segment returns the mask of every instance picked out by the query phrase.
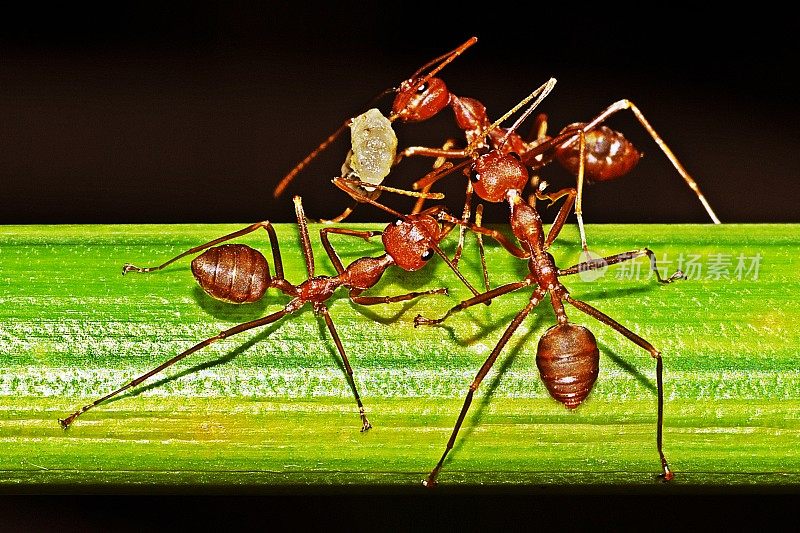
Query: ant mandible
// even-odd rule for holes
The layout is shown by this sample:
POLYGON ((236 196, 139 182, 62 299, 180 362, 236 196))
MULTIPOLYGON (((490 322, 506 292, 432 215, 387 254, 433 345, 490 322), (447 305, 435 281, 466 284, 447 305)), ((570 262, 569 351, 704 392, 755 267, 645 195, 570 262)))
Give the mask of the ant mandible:
POLYGON ((359 203, 364 203, 364 198, 376 199, 383 190, 418 198, 417 206, 411 214, 420 212, 424 199, 442 199, 443 195, 435 193, 408 191, 381 185, 399 159, 396 154, 397 138, 392 126, 393 121, 414 122, 428 119, 438 113, 448 102, 441 97, 447 91, 440 79, 435 77, 440 71, 468 48, 478 41, 474 36, 456 48, 430 61, 421 67, 397 88, 388 89, 374 98, 373 103, 388 93, 397 92, 390 117, 386 117, 376 108, 372 107, 358 116, 349 118, 282 178, 273 191, 273 198, 279 198, 286 188, 303 169, 341 135, 348 127, 351 131, 351 148, 345 159, 342 169, 340 185, 347 184, 345 188, 339 187, 356 201, 335 218, 321 220, 325 223, 340 222, 349 216, 359 203), (405 106, 413 107, 414 111, 406 113, 405 106))
POLYGON ((361 432, 371 428, 354 380, 353 371, 326 304, 340 286, 349 289, 349 299, 356 304, 367 305, 401 302, 427 295, 447 294, 447 289, 442 288, 391 296, 371 296, 361 294, 376 285, 388 267, 397 266, 407 271, 415 271, 423 267, 434 254, 441 256, 473 293, 478 294, 437 246, 454 226, 436 219, 444 207, 432 207, 419 214, 403 215, 372 200, 372 204, 384 208, 398 218, 382 231, 367 231, 338 228, 321 228, 320 237, 324 248, 337 273, 333 276, 315 276, 314 260, 301 198, 295 195, 294 204, 308 278, 297 286, 284 279, 282 260, 275 229, 269 221, 259 222, 186 251, 156 267, 139 267, 129 264, 123 266, 123 274, 130 272, 146 273, 160 270, 181 258, 203 252, 192 260, 191 266, 194 276, 203 290, 216 299, 234 303, 248 303, 260 300, 269 288, 277 289, 292 298, 282 309, 261 318, 239 324, 202 341, 121 387, 87 405, 63 419, 58 420, 65 430, 81 415, 90 409, 137 385, 195 352, 211 344, 249 330, 276 322, 310 304, 315 314, 323 317, 346 371, 348 383, 353 392, 361 419, 361 432), (345 267, 327 237, 331 233, 366 239, 381 236, 385 252, 378 257, 362 257, 345 267), (267 259, 258 251, 244 244, 221 244, 263 228, 268 233, 276 273, 272 277, 267 259))
MULTIPOLYGON (((609 326, 646 351, 656 360, 657 406, 656 444, 662 467, 661 478, 666 481, 674 478, 662 449, 663 417, 663 366, 661 353, 650 343, 595 307, 572 297, 558 278, 647 256, 658 281, 665 284, 685 277, 679 270, 664 280, 657 269, 655 254, 647 248, 617 254, 576 264, 561 270, 548 250, 560 232, 578 194, 574 187, 547 194, 540 186, 534 195, 535 199, 554 202, 564 197, 564 202, 546 236, 534 201, 526 203, 522 198, 522 191, 530 179, 528 169, 516 152, 502 150, 498 148, 474 158, 468 170, 476 195, 487 202, 507 202, 510 209, 510 225, 519 247, 498 231, 485 228, 464 221, 452 220, 473 230, 492 237, 517 257, 527 260, 529 273, 523 280, 505 284, 464 301, 453 307, 442 318, 432 319, 417 315, 414 326, 440 324, 453 314, 473 306, 526 287, 533 288, 529 302, 512 320, 470 384, 464 403, 441 458, 424 482, 425 486, 433 486, 448 454, 454 444, 475 392, 516 330, 534 308, 548 295, 558 323, 546 331, 539 340, 536 359, 540 375, 551 397, 571 409, 578 407, 591 391, 599 371, 599 352, 594 335, 588 328, 570 323, 563 302, 609 326)), ((530 112, 533 106, 515 124, 515 128, 530 112)))

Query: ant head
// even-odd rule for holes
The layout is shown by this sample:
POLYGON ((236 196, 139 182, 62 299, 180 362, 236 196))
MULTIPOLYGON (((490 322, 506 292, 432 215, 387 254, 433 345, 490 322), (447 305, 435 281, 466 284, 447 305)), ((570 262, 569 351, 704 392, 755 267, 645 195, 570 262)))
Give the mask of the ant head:
POLYGON ((450 103, 450 94, 443 80, 439 78, 431 77, 432 78, 410 79, 403 81, 392 105, 392 117, 405 122, 417 122, 427 120, 436 115, 450 103))
POLYGON ((391 121, 398 119, 405 122, 415 122, 427 120, 434 116, 447 106, 450 101, 450 94, 444 82, 435 76, 440 71, 468 48, 477 42, 477 37, 472 37, 455 49, 425 64, 399 86, 392 108, 391 121))
POLYGON ((530 179, 526 166, 522 163, 519 155, 513 152, 505 153, 493 150, 476 158, 471 166, 465 171, 472 183, 475 193, 484 201, 496 203, 504 201, 510 191, 521 191, 530 179))
MULTIPOLYGON (((471 180, 475 193, 482 199, 489 202, 498 203, 504 201, 510 191, 521 191, 527 183, 529 178, 528 172, 519 155, 509 149, 505 149, 506 143, 511 135, 549 93, 557 81, 552 78, 534 91, 477 136, 464 151, 473 159, 464 172, 471 180), (536 97, 536 99, 506 132, 498 144, 490 152, 478 155, 478 141, 483 138, 500 125, 506 119, 536 97)), ((450 170, 462 166, 460 164, 450 170)))
POLYGON ((437 245, 442 238, 442 233, 438 222, 433 216, 424 214, 402 216, 386 227, 382 235, 382 240, 386 251, 392 258, 397 265, 407 271, 416 271, 423 267, 435 254, 439 253, 437 245))

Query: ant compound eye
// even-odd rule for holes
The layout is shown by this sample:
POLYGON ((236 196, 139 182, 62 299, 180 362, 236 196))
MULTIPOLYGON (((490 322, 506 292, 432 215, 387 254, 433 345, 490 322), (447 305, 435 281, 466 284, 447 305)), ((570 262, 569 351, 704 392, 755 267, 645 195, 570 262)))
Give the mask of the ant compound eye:
POLYGON ((393 224, 396 226, 399 226, 403 224, 404 220, 401 218, 397 218, 394 222, 393 224))
POLYGON ((421 256, 422 261, 427 261, 433 257, 434 253, 435 253, 433 249, 427 249, 421 256))
POLYGON ((416 91, 418 94, 422 94, 428 90, 428 84, 427 82, 422 84, 417 87, 416 91))
POLYGON ((469 180, 474 183, 480 181, 480 174, 474 169, 470 171, 469 180))
POLYGON ((509 152, 509 155, 513 157, 519 161, 521 161, 521 157, 518 153, 514 152, 509 152))

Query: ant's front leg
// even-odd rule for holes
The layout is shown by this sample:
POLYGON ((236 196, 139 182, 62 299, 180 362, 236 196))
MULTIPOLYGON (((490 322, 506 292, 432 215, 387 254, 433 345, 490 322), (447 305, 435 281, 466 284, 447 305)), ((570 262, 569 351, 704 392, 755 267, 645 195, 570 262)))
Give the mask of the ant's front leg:
POLYGON ((562 276, 571 275, 592 270, 598 270, 611 265, 633 260, 646 255, 650 261, 651 270, 654 272, 659 283, 668 284, 680 279, 685 279, 686 277, 682 271, 678 270, 666 278, 662 278, 657 266, 657 261, 654 252, 647 248, 617 254, 601 258, 593 259, 579 263, 565 269, 559 269, 557 275, 562 276))
POLYGON ((438 319, 432 319, 426 318, 421 315, 417 315, 414 320, 414 326, 425 325, 437 325, 443 322, 453 314, 478 304, 490 302, 493 299, 504 294, 511 292, 523 287, 531 285, 534 281, 532 277, 528 277, 524 280, 507 284, 477 295, 472 298, 465 300, 448 310, 446 314, 438 319))
POLYGON ((381 235, 382 231, 367 231, 328 227, 320 229, 320 238, 326 252, 338 274, 344 273, 345 269, 337 253, 329 240, 328 234, 331 233, 361 238, 368 241, 370 238, 381 235))

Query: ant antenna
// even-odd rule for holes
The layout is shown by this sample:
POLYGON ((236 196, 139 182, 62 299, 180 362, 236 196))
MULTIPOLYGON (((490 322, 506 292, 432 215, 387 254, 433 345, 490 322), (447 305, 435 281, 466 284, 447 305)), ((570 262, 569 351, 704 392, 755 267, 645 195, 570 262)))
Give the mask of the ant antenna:
POLYGON ((538 97, 535 101, 512 126, 505 135, 497 147, 498 150, 502 148, 510 135, 536 108, 547 95, 551 92, 557 81, 556 79, 551 77, 548 81, 535 90, 480 133, 466 149, 466 153, 474 153, 477 145, 485 138, 488 133, 496 128, 510 116, 512 115, 534 98, 538 97))
MULTIPOLYGON (((547 82, 535 90, 497 120, 492 124, 486 128, 466 147, 465 152, 469 156, 474 155, 478 144, 485 138, 488 133, 496 128, 510 116, 521 108, 534 98, 538 99, 523 113, 506 133, 497 147, 498 151, 502 148, 512 132, 527 118, 553 89, 557 81, 556 79, 551 77, 547 82)), ((437 171, 431 172, 413 184, 413 188, 416 190, 422 189, 431 185, 442 178, 466 166, 471 163, 471 157, 468 158, 456 165, 448 168, 443 167, 437 171)))
MULTIPOLYGON (((281 180, 273 192, 273 197, 278 198, 295 177, 302 170, 334 141, 338 138, 345 129, 350 126, 352 118, 348 118, 343 124, 323 141, 287 174, 281 180)), ((440 56, 422 66, 409 79, 415 79, 430 66, 437 65, 431 71, 418 81, 419 85, 424 84, 460 55, 468 48, 477 42, 477 37, 474 36, 455 49, 440 56)), ((365 107, 370 109, 378 101, 385 96, 392 93, 398 92, 399 88, 391 88, 383 91, 371 100, 365 107)), ((392 114, 388 119, 392 122, 398 118, 399 114, 392 114)))
POLYGON ((555 85, 557 80, 551 77, 549 80, 516 106, 497 121, 489 129, 493 129, 509 116, 515 112, 532 98, 538 94, 538 98, 514 123, 508 130, 497 147, 499 150, 503 148, 511 133, 515 131, 524 120, 534 111, 547 95, 551 92, 555 85))
POLYGON ((433 65, 439 63, 434 69, 418 82, 424 83, 434 76, 457 57, 463 53, 468 48, 477 42, 477 37, 473 36, 457 48, 438 57, 425 64, 408 79, 413 80, 420 76, 423 71, 433 65))
MULTIPOLYGON (((350 126, 353 118, 348 118, 343 124, 323 141, 288 173, 282 179, 273 191, 273 197, 278 198, 293 179, 302 170, 334 141, 341 135, 344 130, 350 126)), ((396 92, 397 88, 390 88, 383 91, 374 97, 363 107, 368 109, 374 107, 376 103, 387 95, 396 92)))
MULTIPOLYGON (((424 65, 407 79, 416 81, 415 85, 419 86, 423 85, 461 54, 468 48, 477 42, 477 37, 473 36, 457 48, 432 60, 424 65), (426 69, 438 63, 439 64, 424 76, 423 78, 417 79, 426 69)), ((400 112, 391 114, 388 118, 392 123, 400 116, 400 112)))

